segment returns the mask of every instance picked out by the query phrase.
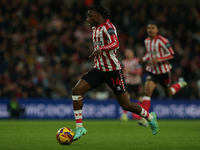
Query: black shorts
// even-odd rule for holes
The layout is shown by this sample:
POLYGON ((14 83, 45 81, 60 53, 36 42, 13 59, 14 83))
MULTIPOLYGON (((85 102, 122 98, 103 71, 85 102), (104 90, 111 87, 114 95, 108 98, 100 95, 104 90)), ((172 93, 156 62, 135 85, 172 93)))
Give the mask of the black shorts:
POLYGON ((141 96, 141 90, 140 89, 141 85, 139 84, 134 85, 130 84, 126 84, 127 90, 127 92, 131 94, 131 93, 135 93, 137 97, 138 96, 141 96))
POLYGON ((123 94, 126 90, 123 77, 122 71, 120 70, 105 72, 98 70, 100 69, 93 68, 93 69, 85 74, 82 78, 84 80, 90 85, 91 89, 93 89, 97 87, 103 83, 106 82, 108 85, 113 91, 116 96, 119 95, 123 94))
POLYGON ((169 72, 162 74, 154 74, 152 73, 147 71, 147 75, 148 74, 146 78, 146 81, 150 80, 157 84, 158 82, 162 87, 167 88, 171 86, 171 73, 169 72))

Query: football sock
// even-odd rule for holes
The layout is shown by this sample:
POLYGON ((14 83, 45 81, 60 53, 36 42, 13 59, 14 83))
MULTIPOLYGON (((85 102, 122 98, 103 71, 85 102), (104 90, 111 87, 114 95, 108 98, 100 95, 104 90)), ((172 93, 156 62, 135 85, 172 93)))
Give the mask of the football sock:
POLYGON ((171 91, 172 89, 173 94, 175 94, 180 90, 181 86, 182 85, 178 82, 179 83, 173 84, 171 87, 171 91))
POLYGON ((151 103, 151 98, 147 96, 143 96, 142 101, 140 104, 145 110, 149 112, 150 107, 151 103))
MULTIPOLYGON (((74 114, 76 122, 76 128, 78 128, 83 127, 82 118, 82 109, 78 110, 74 110, 74 114)), ((82 100, 82 96, 80 95, 75 95, 77 96, 72 96, 72 100, 75 101, 77 101, 82 100)))
POLYGON ((142 110, 140 114, 140 116, 146 119, 147 121, 151 121, 153 119, 153 115, 152 115, 149 113, 143 108, 142 109, 142 110))
POLYGON ((76 128, 78 128, 83 127, 82 118, 82 110, 74 110, 74 114, 76 122, 76 128))

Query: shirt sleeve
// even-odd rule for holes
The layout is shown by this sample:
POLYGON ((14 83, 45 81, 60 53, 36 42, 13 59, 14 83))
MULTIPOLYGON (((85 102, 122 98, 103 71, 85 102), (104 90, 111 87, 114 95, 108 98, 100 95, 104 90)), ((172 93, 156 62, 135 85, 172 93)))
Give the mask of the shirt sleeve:
POLYGON ((146 53, 142 58, 143 61, 148 61, 149 59, 149 55, 146 51, 146 53))
POLYGON ((162 39, 161 45, 163 48, 165 52, 165 56, 164 54, 163 56, 158 58, 159 61, 165 61, 173 58, 174 56, 173 57, 174 53, 174 52, 168 40, 166 39, 163 41, 162 39))
MULTIPOLYGON (((149 55, 146 49, 146 53, 142 58, 142 59, 144 62, 149 60, 149 55)), ((146 47, 145 41, 147 40, 144 41, 145 47, 146 47)))
POLYGON ((113 28, 109 28, 109 29, 105 31, 105 33, 110 42, 109 44, 102 46, 101 45, 98 49, 103 51, 107 51, 112 50, 118 48, 119 48, 119 42, 117 37, 116 32, 113 28))

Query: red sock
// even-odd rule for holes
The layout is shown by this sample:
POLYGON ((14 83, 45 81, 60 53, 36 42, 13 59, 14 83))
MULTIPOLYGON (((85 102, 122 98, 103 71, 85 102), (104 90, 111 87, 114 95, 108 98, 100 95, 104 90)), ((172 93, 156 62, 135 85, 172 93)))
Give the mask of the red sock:
POLYGON ((142 109, 142 110, 140 114, 140 116, 148 120, 149 121, 151 121, 153 119, 153 115, 152 115, 149 113, 143 108, 142 109))
POLYGON ((151 98, 146 96, 144 96, 142 102, 140 103, 143 108, 149 112, 150 107, 151 103, 151 98))
POLYGON ((138 120, 142 118, 142 117, 134 113, 132 113, 132 118, 138 120))
POLYGON ((172 90, 174 94, 178 92, 179 91, 181 87, 179 83, 175 83, 177 84, 173 84, 171 87, 171 91, 172 90))
POLYGON ((74 110, 74 114, 76 122, 76 128, 78 128, 83 127, 82 118, 82 110, 74 110))
MULTIPOLYGON (((151 98, 146 96, 144 96, 142 100, 143 101, 138 104, 143 108, 144 108, 148 113, 150 108, 151 102, 151 98)), ((142 117, 138 115, 133 113, 132 116, 134 119, 141 119, 142 117)))

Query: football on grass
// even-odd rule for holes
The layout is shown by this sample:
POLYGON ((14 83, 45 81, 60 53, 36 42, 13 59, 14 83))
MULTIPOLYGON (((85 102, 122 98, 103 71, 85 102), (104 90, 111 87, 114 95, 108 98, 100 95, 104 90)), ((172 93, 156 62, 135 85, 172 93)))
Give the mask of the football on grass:
POLYGON ((62 145, 69 145, 73 142, 74 132, 72 129, 66 127, 62 127, 64 128, 59 129, 56 135, 56 138, 58 142, 62 145))

